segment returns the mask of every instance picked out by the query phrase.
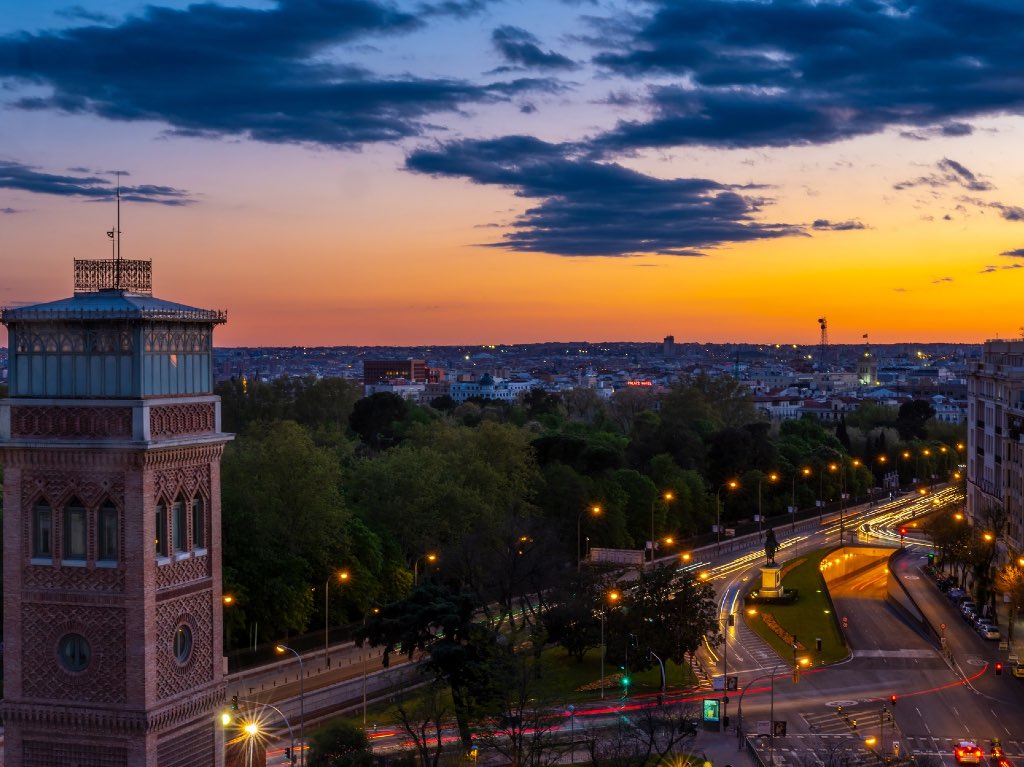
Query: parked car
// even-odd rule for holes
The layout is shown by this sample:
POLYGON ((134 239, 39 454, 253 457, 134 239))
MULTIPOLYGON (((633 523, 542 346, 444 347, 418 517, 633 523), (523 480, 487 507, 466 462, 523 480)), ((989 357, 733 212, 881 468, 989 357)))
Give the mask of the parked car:
POLYGON ((944 578, 936 582, 938 587, 942 592, 947 592, 953 587, 953 583, 949 578, 944 578))
POLYGON ((970 609, 977 612, 977 604, 973 600, 967 599, 959 602, 959 610, 963 613, 970 609))
POLYGON ((999 629, 995 625, 987 623, 980 623, 977 629, 980 636, 985 639, 994 640, 1000 639, 1001 635, 999 629))
POLYGON ((962 616, 967 623, 973 626, 977 615, 973 609, 969 609, 962 612, 962 616))
POLYGON ((954 587, 950 588, 946 595, 949 600, 955 604, 957 604, 958 600, 962 597, 966 597, 966 593, 964 590, 954 587))

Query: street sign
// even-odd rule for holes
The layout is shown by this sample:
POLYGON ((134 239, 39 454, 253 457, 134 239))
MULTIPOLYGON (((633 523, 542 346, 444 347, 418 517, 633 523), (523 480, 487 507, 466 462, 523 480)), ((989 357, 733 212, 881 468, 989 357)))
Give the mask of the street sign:
POLYGON ((786 735, 787 729, 787 724, 786 720, 775 720, 773 723, 773 731, 774 737, 782 737, 786 735))
POLYGON ((734 691, 738 690, 738 676, 733 675, 727 677, 727 684, 726 689, 729 691, 734 691))
POLYGON ((768 736, 770 733, 770 724, 771 724, 769 720, 758 720, 756 724, 756 734, 760 736, 768 736))

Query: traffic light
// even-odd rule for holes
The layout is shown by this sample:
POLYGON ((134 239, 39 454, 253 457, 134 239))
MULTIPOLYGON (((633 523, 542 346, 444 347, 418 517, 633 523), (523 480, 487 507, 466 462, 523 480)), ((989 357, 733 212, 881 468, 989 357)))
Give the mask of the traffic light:
POLYGON ((1002 662, 996 662, 995 665, 995 673, 996 675, 1000 675, 1002 674, 1003 666, 1002 662))
POLYGON ((238 703, 239 697, 237 694, 232 696, 231 701, 230 708, 233 712, 238 710, 238 703))
POLYGON ((734 626, 735 624, 735 616, 733 613, 729 613, 728 616, 727 621, 727 625, 730 626, 734 626))
POLYGON ((897 701, 897 696, 894 694, 890 696, 891 705, 895 708, 897 701))
POLYGON ((934 552, 927 554, 927 558, 930 565, 934 562, 935 558, 935 556, 934 552))
POLYGON ((287 761, 291 764, 295 764, 295 756, 292 748, 286 747, 284 750, 284 754, 287 761))

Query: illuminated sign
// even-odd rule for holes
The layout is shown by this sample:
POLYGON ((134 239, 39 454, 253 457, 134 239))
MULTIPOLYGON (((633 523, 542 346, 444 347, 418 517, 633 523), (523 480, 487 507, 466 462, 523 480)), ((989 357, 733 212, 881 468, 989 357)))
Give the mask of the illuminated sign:
POLYGON ((708 722, 720 722, 720 700, 716 699, 703 699, 703 721, 708 722))
POLYGON ((631 380, 626 382, 626 386, 652 387, 654 382, 643 380, 631 380))

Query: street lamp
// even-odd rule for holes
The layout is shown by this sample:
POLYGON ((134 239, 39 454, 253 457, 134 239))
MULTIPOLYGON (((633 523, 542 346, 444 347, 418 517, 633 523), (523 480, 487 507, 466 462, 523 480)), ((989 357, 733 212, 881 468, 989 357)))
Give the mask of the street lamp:
MULTIPOLYGON (((258 737, 262 738, 264 732, 268 730, 267 721, 262 711, 252 714, 253 718, 240 727, 250 741, 258 737)), ((281 718, 288 730, 290 746, 288 750, 288 754, 295 754, 295 739, 291 724, 281 710, 272 704, 261 702, 257 704, 250 700, 241 700, 242 703, 259 705, 259 707, 272 709, 281 718)), ((226 728, 232 724, 234 720, 232 715, 226 712, 221 717, 222 725, 226 728)), ((289 763, 294 764, 294 760, 289 763)))
MULTIPOLYGON (((651 533, 650 544, 651 550, 650 561, 653 566, 655 556, 655 548, 656 544, 655 537, 655 507, 656 499, 651 501, 651 533)), ((674 498, 672 491, 666 491, 661 495, 661 499, 667 504, 671 502, 674 498)))
POLYGON ((581 563, 582 559, 581 548, 581 524, 583 516, 588 512, 595 516, 600 515, 602 511, 600 505, 594 505, 579 513, 577 521, 577 571, 581 572, 581 563))
MULTIPOLYGON (((798 476, 797 472, 794 472, 791 485, 791 504, 790 508, 791 522, 791 531, 795 531, 795 517, 797 509, 795 501, 795 483, 798 476)), ((805 478, 809 477, 812 473, 810 467, 802 467, 799 473, 799 475, 805 478)))
POLYGON ((721 508, 722 504, 721 491, 727 487, 731 490, 736 490, 739 486, 738 482, 733 479, 722 484, 716 493, 716 532, 717 536, 716 545, 716 554, 720 548, 721 536, 721 508))
MULTIPOLYGON (((325 664, 329 667, 330 663, 329 654, 329 625, 328 621, 329 607, 329 585, 332 579, 330 576, 325 582, 324 599, 325 633, 325 664)), ((347 582, 349 575, 348 571, 340 571, 336 574, 340 582, 347 582)))
POLYGON ((291 652, 296 658, 299 664, 300 698, 300 710, 299 731, 300 753, 301 754, 300 765, 305 766, 304 718, 304 672, 302 659, 299 653, 292 648, 281 644, 275 645, 275 651, 280 654, 287 652, 291 652))
POLYGON ((436 554, 432 553, 427 553, 414 560, 413 568, 414 582, 414 587, 418 585, 418 566, 420 562, 425 561, 432 564, 437 561, 438 558, 436 554))
MULTIPOLYGON (((762 532, 763 523, 762 500, 761 487, 763 479, 767 476, 770 482, 774 482, 778 480, 779 476, 775 471, 767 475, 760 472, 758 474, 757 494, 758 508, 759 538, 762 532)), ((794 492, 795 490, 795 483, 794 485, 794 492)))
MULTIPOLYGON (((605 650, 605 619, 608 605, 603 603, 600 615, 600 642, 601 646, 600 663, 601 691, 600 696, 603 701, 605 695, 605 676, 604 672, 605 650)), ((620 592, 614 590, 608 593, 607 598, 608 602, 613 604, 617 603, 620 597, 620 592)))

